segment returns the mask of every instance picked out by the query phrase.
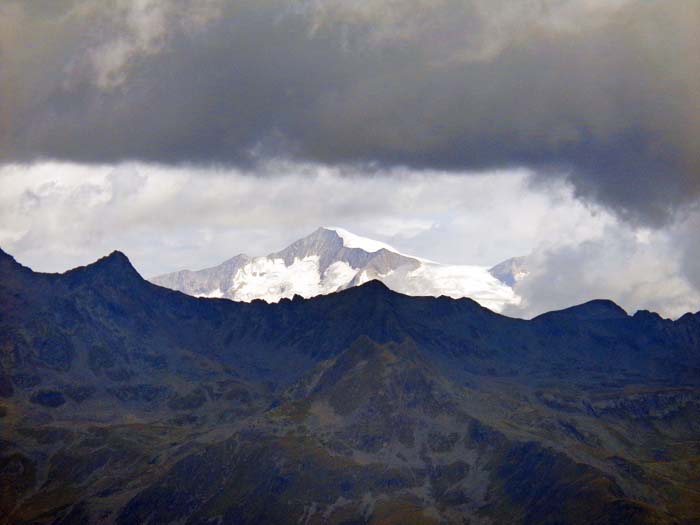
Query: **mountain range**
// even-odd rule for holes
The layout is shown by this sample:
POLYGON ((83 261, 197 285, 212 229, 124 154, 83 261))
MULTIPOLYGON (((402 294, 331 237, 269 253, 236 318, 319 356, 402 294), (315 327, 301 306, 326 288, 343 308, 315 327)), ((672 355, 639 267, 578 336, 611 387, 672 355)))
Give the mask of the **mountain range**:
POLYGON ((342 228, 321 227, 282 250, 265 256, 253 257, 239 254, 217 266, 197 271, 184 270, 151 278, 153 283, 199 297, 216 297, 248 302, 257 299, 274 302, 297 295, 306 298, 339 291, 374 280, 380 280, 393 290, 409 295, 428 296, 470 297, 494 311, 501 311, 506 305, 519 303, 520 299, 512 289, 516 277, 523 274, 524 258, 510 259, 491 269, 473 265, 447 265, 404 254, 384 243, 356 235, 342 228))
POLYGON ((646 310, 630 315, 612 301, 598 300, 525 320, 504 317, 467 298, 414 297, 398 293, 376 280, 317 297, 245 302, 193 297, 145 281, 120 251, 64 274, 37 274, 0 250, 0 524, 264 523, 415 524, 688 524, 700 522, 700 312, 671 321, 646 310))

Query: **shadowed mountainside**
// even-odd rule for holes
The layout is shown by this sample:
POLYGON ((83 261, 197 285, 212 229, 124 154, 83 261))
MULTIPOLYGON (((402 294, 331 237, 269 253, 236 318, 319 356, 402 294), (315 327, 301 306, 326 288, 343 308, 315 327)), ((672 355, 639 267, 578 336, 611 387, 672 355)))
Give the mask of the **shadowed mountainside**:
POLYGON ((499 316, 471 300, 402 296, 376 281, 332 295, 267 303, 194 298, 143 281, 123 254, 115 252, 91 265, 60 274, 35 274, 0 250, 0 523, 289 523, 694 523, 700 514, 700 314, 687 314, 674 322, 645 311, 630 316, 611 301, 595 301, 526 321, 499 316))

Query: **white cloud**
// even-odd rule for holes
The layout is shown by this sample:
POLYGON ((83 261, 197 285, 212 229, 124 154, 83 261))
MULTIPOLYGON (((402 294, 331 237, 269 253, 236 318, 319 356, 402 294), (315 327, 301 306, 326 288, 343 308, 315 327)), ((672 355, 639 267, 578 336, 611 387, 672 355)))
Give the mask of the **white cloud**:
POLYGON ((684 246, 668 231, 636 231, 619 224, 611 224, 598 236, 579 243, 564 239, 537 247, 529 257, 530 274, 517 284, 515 290, 524 299, 520 305, 505 312, 520 317, 530 317, 546 311, 563 308, 590 300, 602 298, 614 300, 630 313, 640 309, 656 311, 667 317, 675 318, 686 312, 700 310, 700 292, 692 286, 682 268, 684 246))

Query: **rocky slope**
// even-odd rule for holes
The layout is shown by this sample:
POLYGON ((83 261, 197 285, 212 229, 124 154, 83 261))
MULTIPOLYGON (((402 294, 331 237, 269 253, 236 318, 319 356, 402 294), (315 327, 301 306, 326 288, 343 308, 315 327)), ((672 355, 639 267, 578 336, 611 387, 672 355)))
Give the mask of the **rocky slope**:
POLYGON ((35 273, 0 253, 0 523, 695 523, 700 513, 700 314, 688 314, 674 322, 643 311, 631 316, 609 301, 595 301, 526 321, 502 317, 467 299, 407 297, 375 281, 317 298, 245 303, 192 297, 144 282, 121 253, 60 275, 35 273))

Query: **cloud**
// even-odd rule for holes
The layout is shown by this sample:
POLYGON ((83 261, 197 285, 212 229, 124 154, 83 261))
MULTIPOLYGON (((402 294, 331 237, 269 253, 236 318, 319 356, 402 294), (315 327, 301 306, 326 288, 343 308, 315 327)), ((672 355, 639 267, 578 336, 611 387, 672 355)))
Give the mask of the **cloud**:
POLYGON ((0 169, 0 246, 39 270, 57 271, 88 262, 118 247, 128 253, 147 276, 187 266, 197 268, 215 264, 242 251, 255 255, 273 252, 322 225, 335 225, 388 242, 409 253, 446 262, 491 265, 513 255, 526 253, 543 240, 562 236, 582 240, 599 233, 612 218, 605 213, 594 215, 590 209, 575 201, 566 185, 553 185, 545 191, 535 190, 527 183, 531 174, 523 170, 464 176, 449 173, 399 170, 367 176, 359 172, 310 164, 271 162, 256 169, 266 174, 257 178, 240 169, 175 167, 131 163, 114 166, 102 166, 55 163, 6 166, 0 169))
MULTIPOLYGON (((601 234, 579 243, 564 238, 536 247, 528 258, 529 275, 516 284, 514 291, 524 299, 520 305, 509 308, 503 313, 519 317, 531 317, 546 311, 564 308, 590 300, 604 298, 613 300, 632 313, 641 308, 658 312, 668 317, 675 318, 689 311, 697 311, 700 307, 699 267, 686 268, 689 244, 676 231, 688 228, 686 223, 670 232, 635 230, 618 223, 610 223, 601 234)), ((699 214, 690 221, 697 223, 699 214)))
POLYGON ((2 157, 16 163, 48 158, 102 164, 142 161, 167 164, 226 165, 245 169, 275 158, 331 166, 354 165, 385 172, 397 168, 463 172, 527 167, 546 180, 567 179, 579 198, 607 206, 628 221, 650 225, 668 224, 700 195, 700 53, 700 15, 696 0, 651 0, 412 1, 404 0, 319 1, 129 0, 102 2, 57 0, 50 2, 5 2, 0 10, 0 145, 2 157))

